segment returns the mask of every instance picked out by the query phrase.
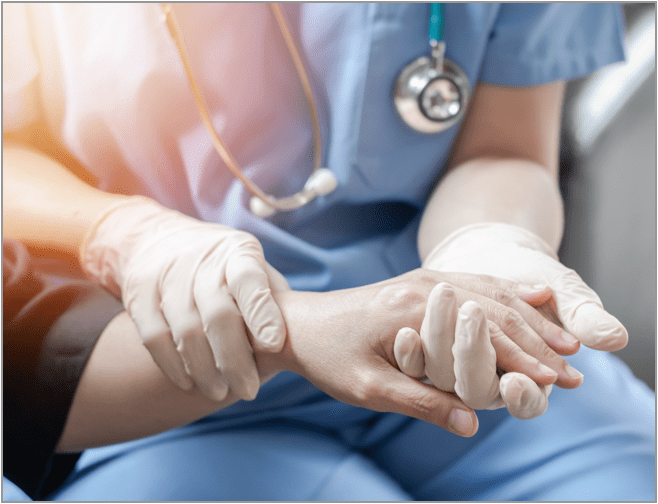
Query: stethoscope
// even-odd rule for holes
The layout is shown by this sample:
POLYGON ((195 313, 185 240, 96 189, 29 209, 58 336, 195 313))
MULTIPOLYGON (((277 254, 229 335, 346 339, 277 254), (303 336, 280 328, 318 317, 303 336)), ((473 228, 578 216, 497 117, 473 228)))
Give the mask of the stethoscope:
MULTIPOLYGON (((424 133, 436 133, 446 130, 459 121, 463 115, 468 100, 469 90, 467 77, 457 65, 444 58, 445 44, 443 40, 443 5, 431 3, 430 28, 430 40, 431 56, 419 58, 407 65, 399 75, 395 86, 394 101, 396 108, 404 122, 414 130, 424 133)), ((170 4, 161 4, 169 32, 179 52, 199 113, 219 155, 234 175, 252 195, 249 205, 252 213, 265 219, 278 211, 288 211, 300 208, 319 196, 327 195, 337 188, 337 181, 330 169, 321 167, 321 137, 317 109, 308 77, 292 36, 279 6, 275 3, 268 4, 273 12, 293 62, 306 98, 313 126, 313 144, 314 166, 313 171, 302 190, 288 197, 278 198, 263 192, 252 180, 245 176, 233 155, 215 131, 199 86, 194 76, 177 20, 170 4)))
POLYGON ((424 56, 417 59, 406 66, 398 76, 394 93, 394 103, 399 114, 408 126, 421 133, 438 133, 446 130, 461 120, 467 105, 469 96, 468 78, 458 65, 444 57, 446 45, 443 39, 444 27, 443 4, 432 3, 429 30, 429 37, 431 52, 430 57, 424 56))

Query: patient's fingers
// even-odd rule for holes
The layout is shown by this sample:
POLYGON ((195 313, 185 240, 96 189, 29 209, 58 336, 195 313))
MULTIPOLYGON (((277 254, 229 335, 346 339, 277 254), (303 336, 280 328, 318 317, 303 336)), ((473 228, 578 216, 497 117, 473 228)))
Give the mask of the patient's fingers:
MULTIPOLYGON (((506 337, 510 339, 520 350, 545 364, 548 368, 540 368, 536 366, 528 368, 506 369, 510 371, 518 371, 526 374, 538 383, 544 384, 553 383, 563 388, 577 388, 582 382, 582 375, 570 367, 567 362, 548 346, 544 340, 533 329, 518 311, 509 307, 504 303, 494 301, 489 297, 483 296, 457 288, 455 289, 458 301, 474 300, 484 309, 487 319, 495 323, 506 337), (558 374, 556 381, 554 371, 558 374)), ((515 360, 501 353, 500 348, 494 345, 497 353, 499 362, 515 360)), ((535 310, 526 304, 527 309, 535 310)))
POLYGON ((382 371, 377 371, 383 374, 378 376, 375 388, 377 392, 371 401, 364 402, 365 406, 376 411, 388 411, 420 419, 432 423, 461 436, 469 437, 475 434, 478 428, 478 421, 475 412, 469 408, 456 396, 411 378, 402 373, 390 365, 382 371))
POLYGON ((482 308, 476 303, 472 301, 468 301, 461 306, 458 313, 455 332, 455 342, 452 349, 454 359, 455 391, 466 405, 474 409, 485 409, 495 404, 499 397, 499 381, 496 371, 496 353, 491 343, 485 314, 482 308))
POLYGON ((544 379, 538 382, 543 385, 555 383, 557 376, 557 372, 547 367, 534 357, 526 353, 515 343, 493 322, 489 321, 488 326, 491 342, 496 352, 498 364, 498 366, 507 372, 519 372, 532 377, 537 374, 544 375, 544 379))
POLYGON ((416 331, 408 326, 399 330, 396 336, 394 347, 394 355, 399 368, 404 373, 408 376, 415 378, 423 378, 425 375, 425 361, 422 348, 422 342, 420 337, 416 331))
POLYGON ((500 379, 500 392, 503 400, 510 414, 515 417, 521 419, 531 419, 541 415, 545 412, 548 406, 548 396, 552 389, 552 385, 540 386, 524 374, 512 372, 504 374, 500 379))
POLYGON ((454 361, 452 349, 454 341, 454 335, 457 317, 457 302, 454 289, 451 285, 443 282, 435 285, 428 298, 426 312, 420 331, 425 359, 425 373, 435 387, 452 393, 455 389, 454 361))

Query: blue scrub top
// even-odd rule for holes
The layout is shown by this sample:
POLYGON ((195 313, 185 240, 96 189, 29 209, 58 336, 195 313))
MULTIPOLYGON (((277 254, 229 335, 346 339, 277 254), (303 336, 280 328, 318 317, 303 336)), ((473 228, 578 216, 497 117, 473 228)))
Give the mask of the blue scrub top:
MULTIPOLYGON (((262 242, 267 260, 287 277, 292 288, 300 290, 329 290, 369 284, 419 267, 416 240, 419 216, 448 156, 458 125, 440 134, 422 134, 411 129, 397 116, 392 97, 397 76, 408 63, 429 53, 429 3, 283 3, 284 14, 307 69, 318 108, 323 144, 322 161, 338 178, 338 190, 301 209, 262 220, 248 212, 250 193, 233 177, 215 151, 197 113, 182 66, 157 4, 98 3, 29 4, 25 52, 36 46, 34 65, 39 65, 42 107, 64 145, 98 178, 101 190, 148 195, 163 204, 207 221, 218 222, 253 233, 262 242)), ((190 56, 216 128, 246 172, 265 192, 282 197, 300 191, 312 169, 312 132, 310 118, 290 56, 271 12, 262 4, 174 4, 190 56)), ((623 57, 623 21, 620 5, 584 3, 447 3, 444 8, 446 56, 464 69, 472 88, 480 81, 504 86, 527 86, 582 76, 623 57)), ((24 82, 7 82, 7 73, 3 74, 5 119, 18 107, 20 93, 6 94, 24 82)), ((18 70, 31 67, 19 53, 13 57, 18 70)), ((20 18, 11 25, 18 31, 20 18)))
MULTIPOLYGON (((223 222, 254 233, 262 241, 268 261, 288 277, 292 288, 300 290, 325 290, 351 287, 382 280, 420 266, 416 248, 416 236, 420 213, 441 170, 459 126, 439 134, 427 135, 410 130, 398 116, 391 99, 396 78, 407 63, 429 52, 428 28, 430 5, 414 3, 328 4, 304 4, 299 12, 300 44, 307 60, 320 113, 324 144, 323 163, 335 173, 339 184, 337 191, 297 211, 278 214, 266 221, 255 217, 247 211, 250 194, 241 189, 226 200, 223 209, 215 214, 223 222)), ((623 20, 620 5, 583 3, 536 4, 450 3, 445 5, 445 26, 446 56, 464 69, 472 88, 478 81, 507 86, 528 86, 583 76, 604 65, 623 59, 623 20)), ((297 191, 306 179, 297 175, 272 182, 256 169, 249 173, 264 190, 286 195, 297 191)), ((254 164, 281 165, 281 151, 274 150, 254 164)), ((301 173, 307 173, 310 165, 308 156, 301 173)), ((211 162, 222 164, 217 155, 211 162)))

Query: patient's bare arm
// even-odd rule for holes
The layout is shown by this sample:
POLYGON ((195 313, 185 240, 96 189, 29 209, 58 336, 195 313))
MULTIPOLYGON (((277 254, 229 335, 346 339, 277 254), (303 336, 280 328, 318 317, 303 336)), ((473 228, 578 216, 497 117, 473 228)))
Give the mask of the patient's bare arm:
MULTIPOLYGON (((456 397, 407 377, 396 368, 393 353, 393 342, 398 329, 403 326, 420 327, 427 295, 431 289, 431 281, 420 281, 413 275, 360 288, 326 293, 280 292, 276 299, 287 321, 288 337, 283 351, 278 354, 255 353, 262 380, 283 369, 301 374, 338 400, 380 411, 393 411, 423 419, 454 431, 458 421, 467 422, 464 434, 471 435, 478 429, 475 414, 456 397), (456 408, 466 413, 451 416, 450 412, 456 408)), ((220 403, 207 399, 195 389, 185 392, 172 385, 162 373, 143 346, 131 318, 125 312, 114 318, 99 339, 81 379, 58 447, 58 451, 74 451, 155 434, 190 422, 231 404, 237 400, 233 393, 220 403)))
MULTIPOLYGON (((425 420, 462 435, 473 435, 477 429, 476 414, 455 396, 413 379, 400 372, 394 356, 395 337, 401 327, 411 327, 419 331, 425 312, 426 301, 433 287, 440 281, 452 281, 458 298, 479 299, 488 317, 505 316, 504 306, 488 305, 488 301, 475 293, 480 288, 471 283, 475 276, 442 274, 425 270, 416 270, 386 281, 353 289, 323 293, 284 291, 273 294, 284 316, 288 330, 286 344, 279 354, 254 353, 262 379, 284 369, 298 373, 338 400, 375 410, 395 412, 425 420)), ((80 382, 59 447, 63 451, 79 450, 91 446, 112 443, 149 435, 188 423, 236 401, 232 394, 219 403, 206 399, 195 390, 184 392, 169 383, 143 346, 132 321, 126 314, 121 314, 110 323, 98 341, 80 382)), ((507 369, 524 372, 538 382, 542 379, 539 361, 517 349, 519 369, 507 369)), ((556 354, 548 359, 560 370, 567 364, 556 354)), ((554 373, 543 377, 549 384, 555 381, 554 373)))

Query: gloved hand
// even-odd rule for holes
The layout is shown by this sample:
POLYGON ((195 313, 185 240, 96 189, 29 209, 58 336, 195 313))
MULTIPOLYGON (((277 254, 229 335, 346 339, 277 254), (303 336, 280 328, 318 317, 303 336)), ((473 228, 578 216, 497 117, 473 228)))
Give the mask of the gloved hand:
POLYGON ((554 294, 549 311, 564 328, 582 343, 593 349, 613 351, 623 348, 628 342, 628 332, 617 319, 604 310, 600 298, 583 281, 576 272, 562 265, 555 254, 543 240, 529 231, 513 225, 498 223, 481 223, 462 227, 451 234, 433 249, 423 263, 423 267, 442 272, 460 272, 491 275, 524 284, 549 286, 554 294))
POLYGON ((266 263, 260 243, 252 235, 217 224, 203 222, 166 208, 147 198, 132 197, 109 207, 88 234, 80 248, 81 263, 86 274, 122 300, 154 360, 170 380, 184 390, 197 386, 205 396, 215 400, 222 400, 230 389, 240 398, 253 399, 259 390, 259 379, 247 330, 253 335, 254 344, 267 351, 278 352, 284 345, 286 334, 284 319, 271 294, 271 289, 289 289, 284 277, 266 263))
POLYGON ((466 405, 474 409, 494 409, 506 407, 512 416, 523 419, 529 419, 543 414, 546 410, 552 385, 540 386, 524 374, 513 372, 503 374, 499 380, 496 353, 491 342, 490 330, 500 331, 495 324, 488 322, 482 309, 475 301, 467 301, 458 309, 453 289, 449 284, 441 282, 433 289, 429 296, 420 334, 408 327, 401 329, 397 334, 394 346, 394 355, 400 370, 409 376, 417 378, 427 377, 433 385, 442 390, 456 393, 466 405))

